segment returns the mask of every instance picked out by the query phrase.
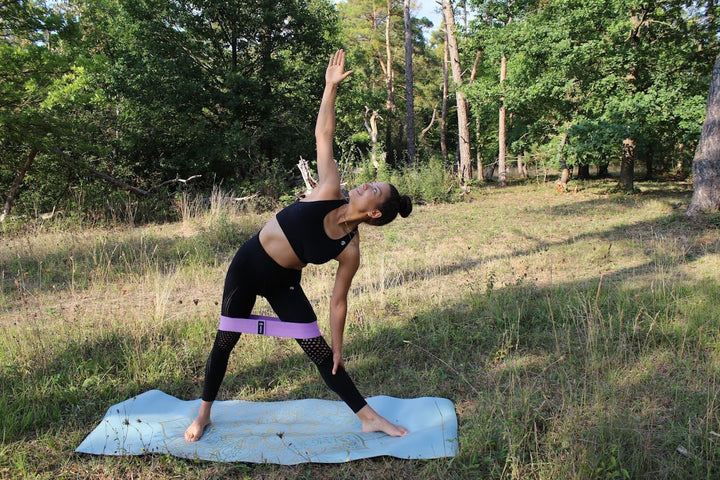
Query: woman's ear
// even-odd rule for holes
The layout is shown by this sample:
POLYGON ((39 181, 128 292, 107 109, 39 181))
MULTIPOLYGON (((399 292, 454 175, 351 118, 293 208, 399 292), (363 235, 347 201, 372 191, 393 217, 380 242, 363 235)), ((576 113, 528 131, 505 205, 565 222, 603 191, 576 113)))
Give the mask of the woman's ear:
POLYGON ((380 210, 376 209, 373 210, 366 213, 371 218, 378 218, 382 216, 382 212, 380 210))

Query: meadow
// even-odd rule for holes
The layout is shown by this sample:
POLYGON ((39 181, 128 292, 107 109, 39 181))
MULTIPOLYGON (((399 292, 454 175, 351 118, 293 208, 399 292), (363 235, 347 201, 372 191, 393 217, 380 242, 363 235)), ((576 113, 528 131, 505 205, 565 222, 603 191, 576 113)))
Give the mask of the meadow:
MULTIPOLYGON (((110 228, 88 227, 62 228, 40 222, 23 234, 6 234, 0 244, 0 478, 95 478, 432 479, 719 478, 720 470, 720 216, 685 217, 692 185, 680 182, 638 182, 639 194, 612 194, 613 180, 592 180, 567 193, 558 193, 552 184, 532 181, 503 188, 478 185, 456 203, 418 205, 411 216, 381 228, 361 227, 363 260, 350 294, 345 346, 345 364, 363 394, 403 397, 436 396, 452 399, 458 415, 460 451, 457 457, 425 461, 376 458, 335 465, 222 464, 154 455, 135 457, 97 457, 73 453, 75 448, 100 420, 109 406, 153 388, 183 399, 199 398, 205 361, 214 336, 225 269, 240 243, 256 232, 272 213, 234 209, 217 197, 208 208, 188 197, 177 205, 182 219, 176 223, 110 228)), ((245 335, 235 350, 219 398, 264 401, 307 398, 335 399, 294 341, 245 335)), ((335 267, 333 263, 305 270, 303 282, 326 335, 329 296, 335 267)), ((271 313, 261 299, 255 313, 271 313)))

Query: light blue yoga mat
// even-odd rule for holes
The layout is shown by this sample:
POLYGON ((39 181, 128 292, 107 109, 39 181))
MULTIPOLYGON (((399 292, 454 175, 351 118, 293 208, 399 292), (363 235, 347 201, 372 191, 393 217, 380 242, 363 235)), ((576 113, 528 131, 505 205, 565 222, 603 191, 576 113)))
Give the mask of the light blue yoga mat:
POLYGON ((343 402, 313 399, 274 402, 216 401, 212 411, 212 421, 201 440, 190 444, 184 440, 184 432, 194 418, 201 400, 183 401, 158 390, 151 390, 111 407, 100 423, 77 448, 76 452, 103 455, 139 455, 149 453, 161 453, 186 458, 225 462, 274 463, 288 465, 303 463, 337 463, 378 456, 390 456, 408 459, 425 459, 454 456, 458 453, 457 418, 453 404, 449 399, 429 397, 406 399, 383 396, 367 398, 368 403, 385 418, 408 429, 407 436, 396 438, 380 433, 363 433, 359 419, 343 402))

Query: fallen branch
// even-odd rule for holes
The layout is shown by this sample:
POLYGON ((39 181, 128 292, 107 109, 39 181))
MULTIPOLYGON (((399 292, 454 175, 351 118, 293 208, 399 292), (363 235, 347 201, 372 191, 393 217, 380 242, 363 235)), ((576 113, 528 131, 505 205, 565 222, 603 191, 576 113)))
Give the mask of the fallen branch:
POLYGON ((300 161, 297 165, 302 175, 304 182, 306 186, 306 195, 309 195, 312 191, 317 185, 317 181, 312 177, 308 162, 304 158, 300 157, 300 161))
POLYGON ((111 176, 97 170, 91 167, 84 162, 78 160, 66 153, 56 148, 52 147, 51 150, 76 164, 78 164, 87 169, 93 174, 99 177, 132 192, 145 197, 150 196, 152 191, 158 189, 163 186, 174 183, 183 183, 185 184, 194 179, 202 177, 202 175, 193 175, 185 179, 177 177, 174 179, 165 181, 157 185, 151 187, 146 191, 128 184, 111 176))
POLYGON ((98 177, 108 181, 120 187, 142 196, 148 197, 151 194, 147 191, 143 190, 128 184, 95 169, 86 164, 75 159, 68 154, 56 148, 51 147, 51 150, 76 164, 79 164, 98 177))
POLYGON ((186 183, 193 179, 202 177, 202 175, 197 174, 199 175, 193 175, 187 178, 188 179, 183 179, 176 177, 176 178, 172 180, 168 180, 157 185, 153 186, 149 188, 148 192, 150 192, 163 186, 168 184, 175 183, 186 183))
POLYGON ((258 193, 242 197, 233 197, 229 196, 217 197, 206 197, 202 199, 202 204, 207 207, 212 205, 213 203, 224 202, 239 204, 243 203, 258 197, 258 193))

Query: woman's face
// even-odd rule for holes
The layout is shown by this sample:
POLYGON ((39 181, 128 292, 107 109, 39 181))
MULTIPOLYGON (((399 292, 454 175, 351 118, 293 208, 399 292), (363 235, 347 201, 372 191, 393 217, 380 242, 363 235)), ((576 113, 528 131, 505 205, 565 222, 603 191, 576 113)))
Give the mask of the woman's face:
POLYGON ((350 200, 358 210, 366 212, 371 212, 378 209, 390 196, 390 187, 388 183, 380 182, 365 182, 349 192, 350 200))

